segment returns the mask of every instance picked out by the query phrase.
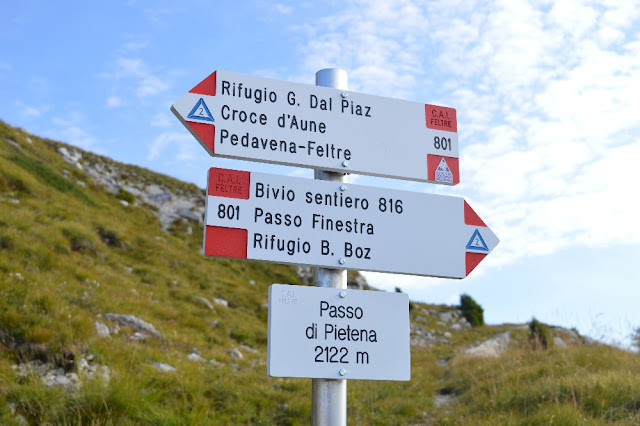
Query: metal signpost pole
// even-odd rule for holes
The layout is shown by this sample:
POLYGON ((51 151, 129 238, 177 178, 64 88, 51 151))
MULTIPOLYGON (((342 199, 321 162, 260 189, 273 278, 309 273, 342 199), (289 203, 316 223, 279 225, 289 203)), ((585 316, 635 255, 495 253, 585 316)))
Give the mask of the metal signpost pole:
MULTIPOLYGON (((347 380, 325 379, 312 379, 312 425, 316 426, 325 425, 347 425, 347 380)), ((347 275, 346 270, 321 268, 317 267, 314 270, 314 285, 318 287, 336 288, 347 289, 347 275)), ((316 85, 343 90, 347 90, 348 82, 347 72, 340 69, 331 68, 321 70, 316 73, 316 85)), ((314 175, 315 179, 339 182, 344 182, 344 174, 319 170, 315 170, 314 175)))

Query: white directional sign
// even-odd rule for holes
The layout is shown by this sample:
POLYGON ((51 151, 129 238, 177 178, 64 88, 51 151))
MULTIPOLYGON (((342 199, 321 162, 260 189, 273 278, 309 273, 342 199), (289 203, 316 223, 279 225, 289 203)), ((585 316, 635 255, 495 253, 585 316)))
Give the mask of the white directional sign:
POLYGON ((341 379, 400 380, 410 380, 410 335, 408 298, 406 294, 273 284, 269 289, 268 347, 267 372, 269 376, 341 379))
POLYGON ((209 154, 224 157, 307 167, 339 172, 355 173, 455 185, 459 182, 458 144, 456 110, 452 108, 375 96, 329 88, 255 77, 217 70, 173 104, 171 109, 209 154))
POLYGON ((477 215, 463 198, 396 190, 227 169, 211 168, 209 172, 205 213, 204 254, 208 255, 335 268, 341 268, 456 278, 465 278, 499 242, 496 236, 477 215))

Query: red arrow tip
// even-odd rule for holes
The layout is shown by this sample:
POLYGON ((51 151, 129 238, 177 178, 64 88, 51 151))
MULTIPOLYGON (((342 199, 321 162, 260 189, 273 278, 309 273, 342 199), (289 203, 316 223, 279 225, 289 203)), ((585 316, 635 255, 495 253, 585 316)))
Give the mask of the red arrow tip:
POLYGON ((482 253, 470 252, 466 252, 465 258, 466 268, 466 276, 468 276, 471 272, 488 254, 482 253))
POLYGON ((209 149, 211 153, 215 152, 214 144, 215 140, 215 126, 210 124, 194 122, 189 121, 185 123, 191 128, 193 134, 200 138, 203 144, 209 149))
POLYGON ((214 72, 206 78, 188 92, 203 95, 216 96, 216 72, 214 72))
POLYGON ((487 226, 480 218, 474 210, 470 207, 468 203, 464 199, 464 221, 466 225, 481 226, 485 227, 487 226))

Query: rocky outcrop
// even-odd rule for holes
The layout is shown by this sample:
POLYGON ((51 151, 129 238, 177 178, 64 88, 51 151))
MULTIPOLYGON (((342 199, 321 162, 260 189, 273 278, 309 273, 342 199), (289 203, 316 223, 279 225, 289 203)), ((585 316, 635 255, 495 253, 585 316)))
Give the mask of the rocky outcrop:
POLYGON ((60 145, 56 147, 56 151, 67 163, 89 175, 95 183, 115 195, 131 194, 121 201, 124 207, 131 204, 131 196, 135 197, 135 204, 148 205, 160 220, 165 231, 177 220, 181 219, 201 225, 204 217, 205 198, 204 191, 194 188, 190 190, 182 189, 172 189, 163 183, 149 182, 152 173, 144 171, 128 166, 124 166, 100 156, 84 152, 75 148, 60 145))
POLYGON ((83 379, 87 379, 91 380, 97 378, 106 382, 110 381, 110 369, 105 365, 101 365, 94 363, 94 356, 90 354, 86 356, 81 356, 77 364, 77 370, 73 371, 63 368, 51 362, 45 362, 41 360, 33 360, 25 363, 17 364, 12 366, 18 377, 24 377, 28 375, 34 375, 38 376, 43 384, 48 387, 54 386, 58 386, 71 389, 80 387, 83 379))
POLYGON ((510 341, 510 332, 506 332, 497 335, 494 337, 471 347, 466 349, 463 354, 473 357, 496 357, 498 356, 507 349, 510 341))
POLYGON ((421 326, 415 324, 411 324, 410 328, 411 332, 411 341, 410 339, 411 346, 415 346, 419 347, 426 346, 431 344, 438 343, 448 344, 449 342, 448 338, 452 335, 448 332, 444 332, 436 330, 428 330, 421 326))
MULTIPOLYGON (((104 315, 105 318, 119 323, 124 326, 130 327, 136 331, 141 333, 145 333, 154 336, 158 337, 162 337, 162 333, 156 329, 153 325, 132 315, 128 314, 118 314, 108 313, 104 315)), ((141 338, 136 340, 142 340, 141 338)))

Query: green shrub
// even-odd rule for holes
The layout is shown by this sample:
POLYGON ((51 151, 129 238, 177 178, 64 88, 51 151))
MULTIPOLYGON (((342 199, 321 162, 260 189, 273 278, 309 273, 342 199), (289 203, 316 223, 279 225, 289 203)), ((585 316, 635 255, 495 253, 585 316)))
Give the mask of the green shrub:
POLYGON ((12 237, 8 235, 0 235, 0 251, 3 250, 12 250, 14 247, 14 242, 12 237))
POLYGON ((534 318, 533 317, 529 325, 530 334, 529 336, 529 340, 532 345, 533 349, 540 349, 545 350, 549 348, 552 344, 552 339, 549 330, 547 326, 541 323, 534 318))
POLYGON ((123 243, 115 232, 101 226, 98 226, 96 230, 101 240, 107 245, 111 247, 124 248, 124 244, 123 243))
MULTIPOLYGON (((94 206, 94 204, 85 193, 80 190, 76 185, 55 172, 47 165, 37 160, 20 156, 13 156, 8 159, 19 166, 42 182, 64 193, 71 193, 87 205, 94 206)), ((22 181, 16 180, 11 183, 19 190, 23 192, 28 192, 28 188, 22 181)))
POLYGON ((31 193, 31 190, 27 184, 20 178, 10 174, 5 175, 0 175, 0 192, 13 192, 24 193, 26 194, 31 193))
POLYGON ((118 198, 127 202, 130 204, 134 204, 136 199, 134 195, 131 193, 121 188, 120 188, 117 195, 118 198))
POLYGON ((470 296, 466 294, 462 294, 460 297, 460 309, 465 319, 473 326, 480 326, 484 325, 483 308, 470 296))
POLYGON ((73 223, 69 223, 62 226, 62 234, 69 240, 71 251, 88 252, 93 252, 95 248, 95 238, 90 233, 86 232, 85 228, 79 224, 73 223))

